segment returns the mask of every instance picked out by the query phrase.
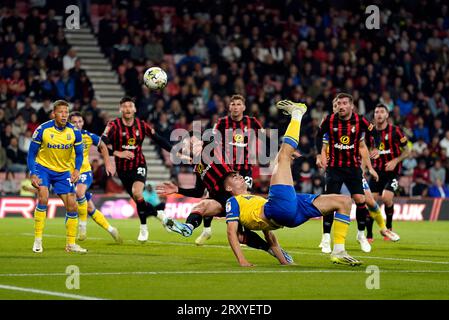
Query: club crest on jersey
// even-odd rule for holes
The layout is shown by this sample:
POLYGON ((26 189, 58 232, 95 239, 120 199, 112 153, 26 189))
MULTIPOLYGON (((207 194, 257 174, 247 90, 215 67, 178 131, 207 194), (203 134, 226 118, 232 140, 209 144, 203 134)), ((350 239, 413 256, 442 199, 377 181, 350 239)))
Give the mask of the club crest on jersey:
POLYGON ((54 134, 50 134, 50 138, 53 139, 54 139, 54 134))
POLYGON ((339 131, 338 130, 338 128, 334 127, 333 130, 335 132, 339 131))
POLYGON ((387 133, 385 136, 385 140, 389 140, 389 135, 387 133))
POLYGON ((340 138, 340 142, 345 145, 349 144, 350 140, 350 138, 348 136, 344 135, 340 138))
POLYGON ((136 130, 136 136, 139 136, 139 130, 136 130))
POLYGON ((122 132, 122 136, 126 136, 126 132, 122 132))
POLYGON ((351 132, 354 133, 355 133, 356 130, 354 126, 351 127, 351 132))
POLYGON ((71 134, 67 134, 67 140, 71 140, 71 134))

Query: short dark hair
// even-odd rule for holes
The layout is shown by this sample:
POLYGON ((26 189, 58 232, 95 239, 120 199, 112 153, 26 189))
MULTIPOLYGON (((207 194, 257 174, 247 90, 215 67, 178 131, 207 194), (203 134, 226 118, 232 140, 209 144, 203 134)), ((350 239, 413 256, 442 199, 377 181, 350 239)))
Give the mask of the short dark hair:
POLYGON ((56 100, 53 105, 53 110, 55 111, 57 107, 61 106, 65 106, 69 107, 69 103, 67 101, 63 100, 56 100))
POLYGON ((245 99, 242 95, 236 94, 234 95, 232 95, 230 99, 231 102, 235 100, 239 100, 243 101, 244 104, 246 100, 245 99))
POLYGON ((335 98, 335 99, 339 99, 348 98, 351 103, 353 103, 354 100, 352 95, 351 95, 347 93, 338 93, 335 98))
POLYGON ((120 101, 120 105, 122 105, 122 104, 127 102, 131 102, 135 103, 134 99, 132 97, 128 96, 124 96, 120 101))
POLYGON ((74 111, 70 113, 69 116, 69 121, 71 121, 72 117, 80 117, 84 119, 81 113, 82 112, 76 111, 74 111))
POLYGON ((387 112, 388 113, 390 112, 389 108, 384 104, 380 103, 376 105, 375 109, 380 108, 384 108, 387 112))

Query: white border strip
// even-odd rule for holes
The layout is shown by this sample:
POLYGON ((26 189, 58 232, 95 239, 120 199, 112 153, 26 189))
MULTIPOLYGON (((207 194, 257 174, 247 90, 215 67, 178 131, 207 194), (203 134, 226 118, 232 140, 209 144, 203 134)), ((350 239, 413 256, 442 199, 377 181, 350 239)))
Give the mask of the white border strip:
POLYGON ((13 286, 5 285, 0 284, 0 289, 10 290, 15 291, 27 292, 31 293, 47 295, 60 297, 72 299, 83 300, 105 300, 105 299, 94 297, 84 296, 80 295, 70 294, 59 292, 49 291, 30 288, 26 288, 13 286))

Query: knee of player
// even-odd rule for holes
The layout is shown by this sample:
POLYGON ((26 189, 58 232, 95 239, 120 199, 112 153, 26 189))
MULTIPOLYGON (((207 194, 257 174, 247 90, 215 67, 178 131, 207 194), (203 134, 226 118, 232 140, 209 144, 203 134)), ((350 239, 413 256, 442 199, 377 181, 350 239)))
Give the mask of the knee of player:
POLYGON ((341 200, 342 206, 344 210, 348 211, 348 213, 350 212, 352 205, 352 199, 348 196, 342 196, 341 200))
POLYGON ((353 198, 356 204, 364 204, 366 200, 364 195, 356 194, 358 195, 353 195, 353 198))
POLYGON ((89 205, 87 206, 88 212, 92 212, 96 210, 94 209, 96 209, 94 204, 93 201, 89 200, 87 204, 89 205))
POLYGON ((393 205, 393 199, 390 197, 383 197, 382 200, 385 205, 385 206, 390 207, 393 205))
POLYGON ((206 206, 200 203, 201 204, 195 205, 192 209, 192 213, 196 213, 202 215, 204 215, 206 211, 206 206))
POLYGON ((48 205, 48 197, 47 195, 43 195, 39 194, 38 197, 38 203, 42 205, 48 205))
POLYGON ((85 195, 84 191, 78 190, 77 188, 76 193, 76 198, 79 199, 83 198, 85 195))

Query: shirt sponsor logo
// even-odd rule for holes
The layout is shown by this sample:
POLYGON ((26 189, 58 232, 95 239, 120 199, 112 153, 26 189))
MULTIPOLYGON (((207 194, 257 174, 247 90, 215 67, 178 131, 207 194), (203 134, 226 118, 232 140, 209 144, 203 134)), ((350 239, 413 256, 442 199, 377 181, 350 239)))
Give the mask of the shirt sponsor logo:
POLYGON ((345 150, 354 149, 354 144, 350 145, 346 145, 335 143, 334 146, 336 149, 345 150))
POLYGON ((48 143, 47 146, 47 148, 52 149, 59 149, 63 150, 64 149, 68 149, 72 148, 73 144, 52 144, 48 143))

